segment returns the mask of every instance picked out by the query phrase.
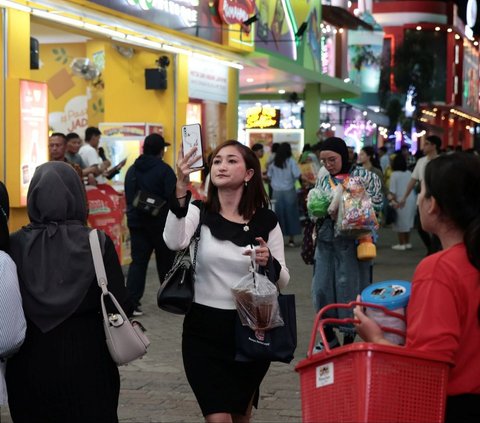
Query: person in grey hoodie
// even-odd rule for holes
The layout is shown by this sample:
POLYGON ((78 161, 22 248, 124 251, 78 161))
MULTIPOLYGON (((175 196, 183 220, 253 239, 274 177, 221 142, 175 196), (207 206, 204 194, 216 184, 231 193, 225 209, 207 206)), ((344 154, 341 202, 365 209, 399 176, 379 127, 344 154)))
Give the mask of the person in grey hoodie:
POLYGON ((133 202, 138 191, 154 195, 167 202, 175 189, 176 183, 176 177, 171 167, 163 161, 165 147, 169 145, 160 134, 155 133, 147 136, 144 141, 143 152, 128 170, 125 179, 125 192, 127 207, 127 222, 130 233, 132 262, 129 267, 127 279, 127 286, 131 299, 135 306, 134 315, 138 316, 143 314, 140 306, 145 287, 147 268, 152 252, 155 251, 157 269, 160 283, 164 280, 166 274, 173 264, 175 253, 168 249, 163 239, 163 232, 168 211, 168 206, 164 206, 158 215, 154 216, 134 206, 133 202))

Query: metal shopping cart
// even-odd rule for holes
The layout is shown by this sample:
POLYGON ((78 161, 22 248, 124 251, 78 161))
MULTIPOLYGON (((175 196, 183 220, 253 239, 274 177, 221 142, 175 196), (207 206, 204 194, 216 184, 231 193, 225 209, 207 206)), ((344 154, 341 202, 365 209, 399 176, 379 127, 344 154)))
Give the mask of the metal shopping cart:
POLYGON ((354 323, 355 319, 336 319, 323 317, 327 311, 336 308, 351 308, 356 305, 381 308, 388 314, 396 315, 383 307, 367 303, 352 302, 348 304, 334 304, 324 307, 316 316, 306 359, 298 363, 295 370, 300 373, 302 413, 302 421, 306 423, 360 422, 397 423, 417 422, 428 423, 443 422, 445 410, 446 390, 449 368, 449 364, 434 355, 395 346, 388 346, 361 342, 330 350, 324 331, 324 325, 329 324, 333 325, 354 323), (325 350, 317 354, 312 354, 317 332, 321 336, 325 350))

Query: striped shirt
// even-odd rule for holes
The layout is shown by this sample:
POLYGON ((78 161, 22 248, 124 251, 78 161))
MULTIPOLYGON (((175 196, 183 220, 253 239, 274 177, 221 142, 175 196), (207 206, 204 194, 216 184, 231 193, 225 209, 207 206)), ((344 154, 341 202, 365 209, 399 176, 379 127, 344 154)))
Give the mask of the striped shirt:
MULTIPOLYGON (((0 358, 4 358, 12 354, 20 348, 25 338, 26 324, 19 287, 16 266, 10 256, 4 252, 0 250, 0 358)), ((5 360, 0 360, 0 405, 6 404, 6 389, 4 376, 5 370, 5 360)))

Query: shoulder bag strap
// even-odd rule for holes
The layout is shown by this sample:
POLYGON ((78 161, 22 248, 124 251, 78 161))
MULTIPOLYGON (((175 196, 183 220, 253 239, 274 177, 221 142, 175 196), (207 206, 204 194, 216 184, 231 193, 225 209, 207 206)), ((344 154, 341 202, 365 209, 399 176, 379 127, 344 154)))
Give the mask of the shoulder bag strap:
POLYGON ((192 238, 192 242, 194 242, 194 254, 192 260, 192 269, 195 270, 197 253, 198 249, 198 244, 199 244, 201 228, 203 220, 204 220, 205 211, 202 207, 202 210, 200 210, 199 222, 195 232, 192 238))
POLYGON ((102 291, 102 295, 108 295, 109 293, 107 286, 108 286, 108 282, 104 265, 103 258, 100 246, 98 231, 97 229, 93 229, 89 235, 89 240, 93 259, 97 282, 102 291))

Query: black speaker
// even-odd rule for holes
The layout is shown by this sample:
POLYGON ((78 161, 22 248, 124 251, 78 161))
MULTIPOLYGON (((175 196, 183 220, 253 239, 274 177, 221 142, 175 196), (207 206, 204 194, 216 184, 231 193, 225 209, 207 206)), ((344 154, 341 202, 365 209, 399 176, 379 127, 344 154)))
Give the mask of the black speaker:
POLYGON ((36 38, 30 37, 30 69, 39 69, 39 42, 36 38))
POLYGON ((167 74, 166 69, 162 68, 153 68, 151 69, 145 69, 145 88, 153 90, 165 90, 167 87, 167 74))

